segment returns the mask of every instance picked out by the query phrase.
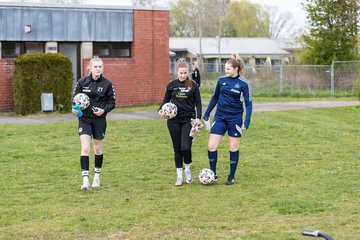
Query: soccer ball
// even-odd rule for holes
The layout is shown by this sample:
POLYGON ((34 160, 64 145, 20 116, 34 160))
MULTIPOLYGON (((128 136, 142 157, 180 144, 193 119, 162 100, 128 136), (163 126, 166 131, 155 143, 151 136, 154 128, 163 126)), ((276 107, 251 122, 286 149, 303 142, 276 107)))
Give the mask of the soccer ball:
POLYGON ((214 172, 211 169, 205 168, 201 170, 199 174, 199 179, 200 183, 201 183, 205 185, 207 185, 212 184, 215 180, 215 176, 214 172))
POLYGON ((177 114, 177 110, 178 110, 176 105, 170 102, 168 102, 163 105, 161 109, 162 109, 162 110, 165 114, 165 118, 170 119, 174 118, 177 114))
POLYGON ((82 93, 78 93, 73 99, 73 103, 74 103, 79 106, 83 110, 87 108, 90 104, 90 100, 88 96, 86 94, 82 93))

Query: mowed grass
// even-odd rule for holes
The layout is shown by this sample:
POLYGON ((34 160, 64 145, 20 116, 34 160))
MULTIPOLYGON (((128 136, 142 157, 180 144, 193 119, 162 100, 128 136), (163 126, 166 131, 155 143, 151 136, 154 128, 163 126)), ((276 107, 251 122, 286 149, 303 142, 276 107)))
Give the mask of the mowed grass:
MULTIPOLYGON (((316 109, 263 113, 253 115, 252 125, 241 140, 241 157, 236 175, 236 185, 228 186, 224 185, 229 167, 227 137, 223 141, 219 150, 218 173, 220 179, 215 185, 202 186, 196 178, 192 185, 174 186, 176 176, 170 139, 166 126, 166 121, 161 119, 124 121, 109 121, 107 134, 104 144, 104 162, 101 188, 86 192, 80 191, 81 179, 79 159, 80 143, 77 134, 77 124, 76 120, 37 125, 0 125, 1 139, 0 150, 1 172, 0 185, 0 239, 297 239, 308 239, 301 235, 302 229, 320 229, 330 234, 336 239, 359 239, 360 233, 360 161, 360 107, 347 107, 346 108, 316 109)), ((193 170, 195 177, 202 168, 207 167, 207 144, 208 132, 202 131, 193 144, 193 170)), ((93 175, 93 154, 91 154, 91 175, 93 175)))

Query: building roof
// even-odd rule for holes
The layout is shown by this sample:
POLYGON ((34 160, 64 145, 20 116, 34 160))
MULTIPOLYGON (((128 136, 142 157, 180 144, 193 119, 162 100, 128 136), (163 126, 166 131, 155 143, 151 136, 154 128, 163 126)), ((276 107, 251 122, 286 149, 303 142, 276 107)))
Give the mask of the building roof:
MULTIPOLYGON (((221 38, 221 45, 220 50, 222 56, 227 57, 233 53, 237 53, 243 56, 280 56, 289 55, 289 52, 281 48, 281 42, 275 39, 267 38, 221 38)), ((169 47, 171 51, 176 52, 182 51, 182 52, 186 51, 196 56, 200 54, 199 38, 186 38, 170 37, 169 40, 169 47)), ((218 57, 218 38, 202 38, 202 53, 204 57, 218 57)))

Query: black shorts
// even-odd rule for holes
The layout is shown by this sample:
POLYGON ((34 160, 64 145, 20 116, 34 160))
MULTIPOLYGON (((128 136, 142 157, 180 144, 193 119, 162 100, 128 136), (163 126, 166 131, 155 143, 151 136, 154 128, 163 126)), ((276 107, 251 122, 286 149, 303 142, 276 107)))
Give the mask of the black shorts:
POLYGON ((79 136, 84 134, 93 137, 93 139, 101 140, 104 139, 107 125, 106 119, 105 117, 102 117, 98 118, 79 118, 78 129, 79 136))

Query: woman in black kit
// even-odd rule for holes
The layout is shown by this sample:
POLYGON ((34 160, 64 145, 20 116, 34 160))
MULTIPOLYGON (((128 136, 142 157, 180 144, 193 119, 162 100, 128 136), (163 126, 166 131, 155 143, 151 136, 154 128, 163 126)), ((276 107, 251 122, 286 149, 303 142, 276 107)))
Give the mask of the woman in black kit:
POLYGON ((198 64, 195 60, 192 64, 192 78, 196 83, 198 86, 199 88, 201 84, 201 79, 200 72, 198 68, 198 64))
POLYGON ((197 85, 189 76, 189 65, 181 58, 176 65, 176 70, 178 79, 172 81, 168 84, 163 101, 158 111, 161 117, 165 118, 165 114, 161 109, 162 105, 168 102, 171 102, 177 106, 178 110, 176 117, 167 120, 167 125, 173 144, 175 164, 177 173, 177 178, 175 186, 182 186, 183 182, 183 166, 184 164, 185 171, 186 183, 190 184, 193 182, 190 167, 192 160, 192 139, 189 135, 192 127, 191 123, 191 119, 195 119, 194 122, 200 122, 202 111, 202 104, 199 89, 197 85))
MULTIPOLYGON (((95 156, 95 170, 92 187, 100 187, 100 175, 103 163, 103 138, 104 140, 107 125, 106 116, 115 106, 115 94, 112 82, 104 77, 103 76, 103 62, 99 57, 94 57, 90 60, 89 67, 90 74, 78 81, 73 91, 73 97, 79 93, 86 93, 90 99, 90 106, 86 109, 83 110, 83 115, 78 118, 78 133, 80 137, 81 145, 80 163, 83 182, 81 186, 81 190, 90 190, 89 175, 89 159, 91 139, 93 137, 93 148, 95 156)), ((71 112, 75 115, 78 115, 79 111, 73 108, 71 112)))

